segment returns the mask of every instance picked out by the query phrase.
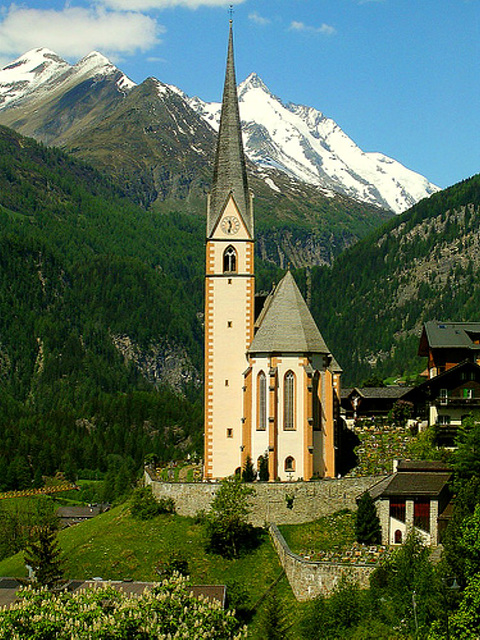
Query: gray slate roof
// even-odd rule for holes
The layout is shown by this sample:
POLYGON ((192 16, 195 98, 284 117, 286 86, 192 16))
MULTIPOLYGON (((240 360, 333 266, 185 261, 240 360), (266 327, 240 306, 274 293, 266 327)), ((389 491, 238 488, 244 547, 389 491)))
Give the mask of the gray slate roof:
POLYGON ((211 235, 224 209, 230 194, 232 194, 241 215, 252 238, 253 238, 253 214, 248 184, 245 159, 243 147, 234 64, 232 23, 230 23, 227 63, 219 129, 209 210, 207 220, 207 238, 211 235))
POLYGON ((331 354, 311 314, 291 273, 288 271, 267 300, 256 324, 258 329, 248 351, 250 353, 314 353, 331 354))
POLYGON ((387 487, 382 492, 382 497, 393 496, 417 496, 434 497, 439 495, 451 478, 451 473, 429 472, 409 472, 404 471, 393 475, 387 487))
POLYGON ((366 399, 396 399, 400 398, 408 392, 412 387, 400 386, 388 386, 386 387, 364 387, 360 388, 356 387, 354 390, 362 397, 366 399))
POLYGON ((480 350, 480 345, 474 344, 470 334, 480 334, 480 322, 446 322, 430 321, 425 323, 424 328, 429 344, 431 348, 463 348, 480 350))

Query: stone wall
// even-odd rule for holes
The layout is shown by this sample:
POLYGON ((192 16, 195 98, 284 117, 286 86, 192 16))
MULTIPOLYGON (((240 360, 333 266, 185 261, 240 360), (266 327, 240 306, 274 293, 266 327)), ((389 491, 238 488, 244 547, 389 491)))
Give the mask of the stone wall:
MULTIPOLYGON (((255 494, 251 499, 250 522, 257 527, 267 524, 297 524, 311 521, 345 508, 355 509, 357 497, 382 478, 369 476, 302 482, 265 483, 261 482, 254 482, 255 494)), ((157 497, 171 497, 175 502, 177 513, 184 516, 194 516, 201 510, 208 510, 220 483, 175 483, 159 481, 152 478, 153 474, 146 468, 144 478, 145 484, 151 486, 153 494, 157 497)))
POLYGON ((270 525, 270 532, 273 542, 296 599, 302 601, 312 599, 319 595, 329 596, 344 576, 356 583, 362 588, 368 588, 370 576, 376 566, 361 564, 350 565, 352 564, 309 561, 292 552, 276 525, 270 525))

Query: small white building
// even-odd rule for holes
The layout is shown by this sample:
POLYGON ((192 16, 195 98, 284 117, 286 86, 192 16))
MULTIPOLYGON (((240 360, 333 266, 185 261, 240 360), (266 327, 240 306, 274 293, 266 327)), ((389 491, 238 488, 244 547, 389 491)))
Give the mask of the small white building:
POLYGON ((399 461, 394 473, 372 487, 369 491, 376 504, 382 531, 382 543, 388 545, 400 545, 413 528, 425 545, 436 546, 441 542, 441 535, 448 519, 451 508, 451 493, 448 484, 452 474, 448 466, 441 462, 433 461, 399 461))

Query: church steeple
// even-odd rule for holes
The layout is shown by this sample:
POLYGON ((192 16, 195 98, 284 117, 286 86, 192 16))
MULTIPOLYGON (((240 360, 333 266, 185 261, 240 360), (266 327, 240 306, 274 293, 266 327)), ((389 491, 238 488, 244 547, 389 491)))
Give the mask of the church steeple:
POLYGON ((227 62, 221 112, 220 126, 218 136, 213 179, 207 216, 207 238, 211 235, 218 221, 231 194, 250 235, 253 239, 253 215, 247 177, 246 166, 243 148, 234 65, 232 19, 230 22, 227 62))

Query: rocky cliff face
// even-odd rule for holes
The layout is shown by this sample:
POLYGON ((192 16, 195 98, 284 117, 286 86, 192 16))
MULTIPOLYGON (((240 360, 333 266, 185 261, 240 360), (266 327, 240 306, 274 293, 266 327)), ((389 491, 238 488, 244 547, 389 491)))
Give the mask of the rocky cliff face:
POLYGON ((187 385, 201 386, 200 372, 193 366, 185 348, 178 345, 171 344, 167 341, 152 342, 147 349, 142 348, 127 335, 112 335, 111 338, 114 345, 122 355, 126 364, 132 363, 150 383, 156 386, 166 384, 179 393, 183 393, 187 385))

